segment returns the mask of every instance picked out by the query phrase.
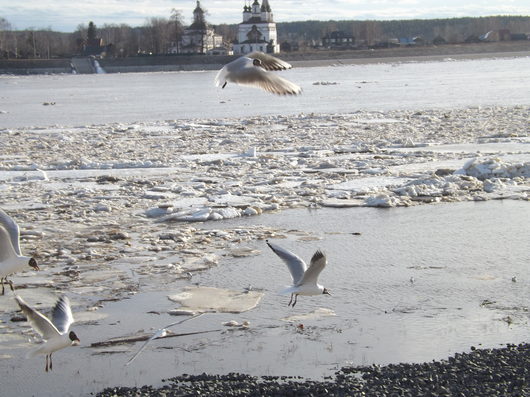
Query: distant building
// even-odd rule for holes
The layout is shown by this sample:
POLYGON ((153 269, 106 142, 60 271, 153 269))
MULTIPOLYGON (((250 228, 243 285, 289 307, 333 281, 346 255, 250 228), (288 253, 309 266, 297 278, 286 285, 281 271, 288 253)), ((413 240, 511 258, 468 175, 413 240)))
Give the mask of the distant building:
POLYGON ((355 39, 353 35, 345 33, 344 31, 334 31, 326 34, 322 39, 322 46, 327 48, 340 49, 345 49, 354 47, 355 43, 355 39))
POLYGON ((184 30, 181 40, 177 44, 168 51, 171 53, 188 54, 206 54, 215 48, 219 48, 223 46, 223 40, 222 36, 215 34, 214 30, 207 24, 204 10, 201 8, 200 1, 197 1, 197 5, 193 13, 193 22, 189 27, 184 30))
POLYGON ((253 5, 245 4, 243 11, 243 22, 238 25, 237 39, 233 42, 233 50, 234 54, 246 54, 255 51, 259 51, 267 53, 280 53, 280 46, 277 40, 277 34, 276 25, 273 20, 273 15, 268 0, 263 0, 261 6, 258 0, 254 0, 253 5))
POLYGON ((222 47, 217 47, 210 49, 205 53, 208 55, 218 55, 222 56, 233 55, 233 51, 230 49, 224 46, 220 46, 222 47))

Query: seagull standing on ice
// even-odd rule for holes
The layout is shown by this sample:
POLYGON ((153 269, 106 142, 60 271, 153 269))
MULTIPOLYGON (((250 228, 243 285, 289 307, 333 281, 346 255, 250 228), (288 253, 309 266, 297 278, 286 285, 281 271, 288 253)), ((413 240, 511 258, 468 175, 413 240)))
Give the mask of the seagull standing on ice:
POLYGON ((252 52, 233 61, 225 65, 217 74, 215 80, 216 86, 224 88, 229 81, 237 84, 257 87, 274 94, 281 95, 296 95, 301 93, 301 88, 297 85, 269 71, 274 70, 284 70, 292 67, 289 63, 261 52, 252 52))
POLYGON ((7 276, 22 270, 28 265, 35 270, 40 270, 35 259, 31 257, 23 256, 21 253, 19 239, 20 241, 20 233, 18 224, 6 213, 0 209, 0 281, 2 288, 2 295, 4 295, 4 281, 10 285, 12 292, 14 290, 12 281, 7 280, 7 276))
POLYGON ((324 254, 318 249, 311 259, 309 269, 303 260, 293 253, 266 240, 268 245, 287 265, 292 277, 293 285, 282 292, 283 294, 290 293, 291 299, 288 305, 296 306, 298 295, 304 295, 308 296, 324 294, 331 295, 328 290, 318 283, 318 276, 326 265, 327 260, 324 254))
POLYGON ((52 321, 36 310, 27 305, 20 296, 15 295, 15 298, 22 311, 26 316, 28 321, 32 327, 46 341, 40 346, 27 354, 31 357, 41 354, 46 354, 46 364, 45 371, 52 370, 52 353, 69 346, 75 346, 79 344, 80 340, 74 332, 69 330, 70 326, 74 321, 69 300, 66 296, 61 296, 52 311, 52 321))

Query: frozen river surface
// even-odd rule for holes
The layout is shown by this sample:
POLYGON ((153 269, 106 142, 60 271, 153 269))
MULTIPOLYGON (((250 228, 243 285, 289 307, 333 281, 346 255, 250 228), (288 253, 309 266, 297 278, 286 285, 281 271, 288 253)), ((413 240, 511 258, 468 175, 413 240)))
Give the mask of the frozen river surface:
POLYGON ((530 87, 530 57, 433 62, 390 63, 366 65, 345 65, 295 68, 280 74, 301 86, 304 91, 299 97, 276 97, 252 88, 229 85, 223 90, 214 86, 215 71, 120 74, 30 76, 0 76, 0 127, 42 126, 59 125, 73 126, 114 122, 139 122, 188 118, 219 118, 277 114, 320 113, 341 113, 362 110, 419 109, 501 105, 530 105, 530 98, 527 87, 530 87), (46 107, 43 103, 55 103, 46 107))
POLYGON ((54 371, 45 374, 43 357, 23 359, 37 339, 24 322, 16 321, 16 305, 10 295, 0 296, 0 366, 2 395, 87 395, 115 385, 161 384, 161 379, 180 374, 245 372, 257 375, 297 375, 320 379, 343 366, 428 361, 477 347, 495 347, 528 339, 529 162, 530 57, 517 58, 296 68, 282 74, 304 88, 302 96, 285 98, 231 85, 222 91, 213 86, 214 72, 33 76, 0 76, 0 206, 16 218, 24 232, 23 251, 40 256, 41 272, 25 272, 12 277, 22 297, 46 312, 61 292, 71 297, 76 322, 73 326, 83 345, 54 353, 54 371), (168 313, 179 305, 167 297, 194 292, 196 284, 245 295, 244 288, 252 286, 251 294, 263 294, 256 308, 240 313, 218 311, 180 325, 174 332, 213 332, 153 341, 130 367, 124 365, 141 343, 96 347, 90 345, 110 338, 144 335, 178 319, 168 313), (266 237, 308 259, 317 248, 325 251, 330 261, 320 278, 333 296, 300 297, 296 308, 287 307, 288 297, 276 293, 290 281, 286 267, 265 244, 266 237), (201 214, 226 215, 225 220, 189 223, 166 219, 192 213, 197 221, 201 214), (230 320, 249 323, 247 328, 224 326, 230 320))

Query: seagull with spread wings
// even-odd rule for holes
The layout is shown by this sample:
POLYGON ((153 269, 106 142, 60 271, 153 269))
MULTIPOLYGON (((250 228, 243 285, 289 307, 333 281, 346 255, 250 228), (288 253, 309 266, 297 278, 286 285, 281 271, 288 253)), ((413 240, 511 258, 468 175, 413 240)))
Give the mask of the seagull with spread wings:
POLYGON ((290 293, 291 299, 288 305, 296 306, 298 295, 303 295, 310 296, 324 294, 331 295, 328 290, 318 283, 318 279, 319 275, 326 265, 327 260, 324 254, 318 249, 311 259, 309 267, 301 258, 286 249, 271 243, 267 240, 267 244, 287 265, 292 277, 293 285, 281 292, 285 294, 290 293))
POLYGON ((54 352, 69 346, 75 346, 79 344, 80 340, 74 332, 69 330, 70 326, 74 321, 68 297, 62 296, 57 302, 52 311, 52 319, 51 321, 41 313, 31 307, 19 296, 15 295, 16 301, 32 327, 46 342, 27 354, 31 357, 42 354, 46 355, 46 364, 45 371, 52 370, 52 355, 54 352))
POLYGON ((292 65, 282 60, 267 54, 260 52, 252 52, 233 61, 225 65, 217 74, 215 80, 216 86, 224 88, 230 82, 242 85, 253 86, 277 95, 297 95, 301 93, 301 88, 297 85, 269 71, 276 71, 290 69, 292 65))

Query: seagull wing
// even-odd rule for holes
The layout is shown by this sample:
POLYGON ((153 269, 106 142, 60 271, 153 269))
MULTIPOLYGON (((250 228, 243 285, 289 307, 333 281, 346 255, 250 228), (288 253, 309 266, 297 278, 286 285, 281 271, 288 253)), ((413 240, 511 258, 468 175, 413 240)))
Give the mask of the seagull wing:
POLYGON ((131 359, 129 359, 125 365, 127 366, 146 348, 147 344, 151 342, 153 340, 158 338, 165 337, 167 334, 167 329, 171 327, 182 323, 187 321, 198 317, 204 314, 205 313, 199 313, 187 318, 170 324, 163 328, 159 329, 146 341, 144 343, 131 359))
POLYGON ((159 329, 147 340, 143 343, 139 350, 134 354, 134 356, 129 359, 125 365, 127 366, 133 362, 136 358, 147 346, 152 340, 162 337, 166 336, 168 330, 164 329, 159 329))
POLYGON ((44 338, 43 339, 47 340, 60 335, 59 331, 57 329, 48 318, 43 315, 39 312, 27 305, 23 299, 19 296, 15 294, 15 298, 20 308, 27 318, 27 320, 35 331, 44 338))
POLYGON ((300 284, 316 284, 318 280, 319 275, 325 267, 327 263, 327 260, 324 254, 320 250, 316 251, 311 260, 310 265, 306 272, 305 272, 300 284))
POLYGON ((21 255, 20 244, 19 246, 20 233, 18 224, 6 213, 0 209, 0 228, 2 225, 9 234, 9 237, 14 250, 15 250, 16 254, 21 255))
POLYGON ((266 241, 268 245, 286 264, 291 274, 294 286, 298 284, 303 278, 308 265, 299 257, 293 253, 285 249, 274 244, 272 244, 266 241))
POLYGON ((16 254, 15 249, 12 244, 10 236, 8 230, 0 223, 0 262, 8 261, 17 255, 16 254))
POLYGON ((174 322, 164 327, 164 329, 167 329, 176 325, 178 325, 190 320, 194 319, 201 316, 206 313, 199 313, 184 319, 177 322, 174 322))
POLYGON ((69 330, 70 325, 74 322, 74 320, 70 305, 70 302, 67 296, 62 296, 57 302, 52 312, 52 323, 62 335, 69 330))
POLYGON ((292 65, 280 59, 262 52, 253 52, 245 55, 247 58, 256 59, 260 60, 263 68, 267 70, 284 70, 292 68, 292 65))
POLYGON ((301 93, 301 88, 297 85, 273 73, 265 71, 264 69, 256 66, 248 67, 241 70, 237 73, 232 74, 228 77, 230 81, 242 85, 257 87, 276 95, 296 95, 301 93))

